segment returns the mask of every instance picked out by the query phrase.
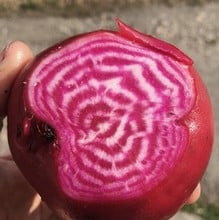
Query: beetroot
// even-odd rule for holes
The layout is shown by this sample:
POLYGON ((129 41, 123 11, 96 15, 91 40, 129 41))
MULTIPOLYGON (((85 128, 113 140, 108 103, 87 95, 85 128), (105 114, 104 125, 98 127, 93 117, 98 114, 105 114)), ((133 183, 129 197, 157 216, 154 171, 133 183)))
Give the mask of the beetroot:
POLYGON ((200 180, 206 168, 211 152, 213 136, 213 124, 211 104, 205 87, 193 66, 192 60, 174 46, 150 36, 141 34, 127 26, 118 20, 119 31, 102 30, 84 34, 66 40, 40 53, 16 80, 11 93, 8 111, 8 131, 10 148, 15 161, 24 175, 31 184, 40 194, 49 207, 67 219, 122 220, 156 220, 167 219, 175 213, 185 202, 200 180))

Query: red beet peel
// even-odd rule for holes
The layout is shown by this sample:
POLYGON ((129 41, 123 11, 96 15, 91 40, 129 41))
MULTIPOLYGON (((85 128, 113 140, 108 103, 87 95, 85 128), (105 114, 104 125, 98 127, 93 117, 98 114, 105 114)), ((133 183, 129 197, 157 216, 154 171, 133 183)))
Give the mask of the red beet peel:
POLYGON ((39 193, 51 209, 68 219, 87 220, 165 220, 174 214, 185 202, 200 180, 206 168, 211 153, 213 137, 213 121, 211 105, 205 86, 193 66, 192 60, 174 46, 150 36, 139 33, 118 20, 119 31, 101 30, 80 35, 66 40, 40 53, 20 75, 15 82, 10 97, 8 111, 8 136, 10 148, 14 159, 19 168, 30 183, 39 193))

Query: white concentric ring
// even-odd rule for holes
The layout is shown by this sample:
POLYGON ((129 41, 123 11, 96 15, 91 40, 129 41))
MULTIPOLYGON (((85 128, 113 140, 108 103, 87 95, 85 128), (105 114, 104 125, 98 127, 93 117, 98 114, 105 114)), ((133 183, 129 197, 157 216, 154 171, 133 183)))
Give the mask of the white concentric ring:
POLYGON ((61 148, 58 160, 58 176, 65 192, 74 198, 90 200, 111 199, 117 198, 126 198, 138 195, 149 189, 163 179, 171 169, 179 158, 184 149, 188 137, 184 127, 179 125, 175 122, 189 111, 194 101, 193 90, 193 81, 189 74, 188 67, 174 60, 163 54, 158 54, 150 49, 142 47, 111 33, 102 33, 101 35, 93 36, 86 40, 86 36, 82 41, 75 40, 64 48, 49 55, 37 66, 30 78, 27 87, 30 108, 42 119, 55 128, 61 148))

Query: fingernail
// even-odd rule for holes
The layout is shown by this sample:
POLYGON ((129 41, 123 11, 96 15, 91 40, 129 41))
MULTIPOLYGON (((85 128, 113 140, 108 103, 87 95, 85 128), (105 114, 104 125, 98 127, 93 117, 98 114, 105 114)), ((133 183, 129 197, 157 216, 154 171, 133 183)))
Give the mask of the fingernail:
POLYGON ((0 62, 2 62, 4 60, 6 55, 9 48, 12 43, 12 41, 8 43, 0 53, 0 62))
POLYGON ((5 55, 5 49, 3 49, 0 53, 0 63, 3 59, 4 61, 5 55))

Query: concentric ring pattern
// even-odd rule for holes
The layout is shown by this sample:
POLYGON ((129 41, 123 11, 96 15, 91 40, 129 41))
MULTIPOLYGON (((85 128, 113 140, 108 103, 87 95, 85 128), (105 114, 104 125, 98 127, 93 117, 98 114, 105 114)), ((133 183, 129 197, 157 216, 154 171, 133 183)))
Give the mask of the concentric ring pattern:
POLYGON ((56 130, 60 148, 60 152, 57 160, 58 166, 57 174, 61 185, 66 194, 76 199, 94 201, 123 199, 138 196, 150 189, 166 177, 169 172, 180 157, 185 148, 188 138, 187 129, 177 121, 191 110, 194 100, 194 88, 193 81, 189 73, 188 67, 163 54, 159 54, 152 50, 134 43, 114 33, 103 32, 85 37, 75 40, 46 57, 35 69, 27 84, 29 106, 36 115, 51 125, 56 130))

